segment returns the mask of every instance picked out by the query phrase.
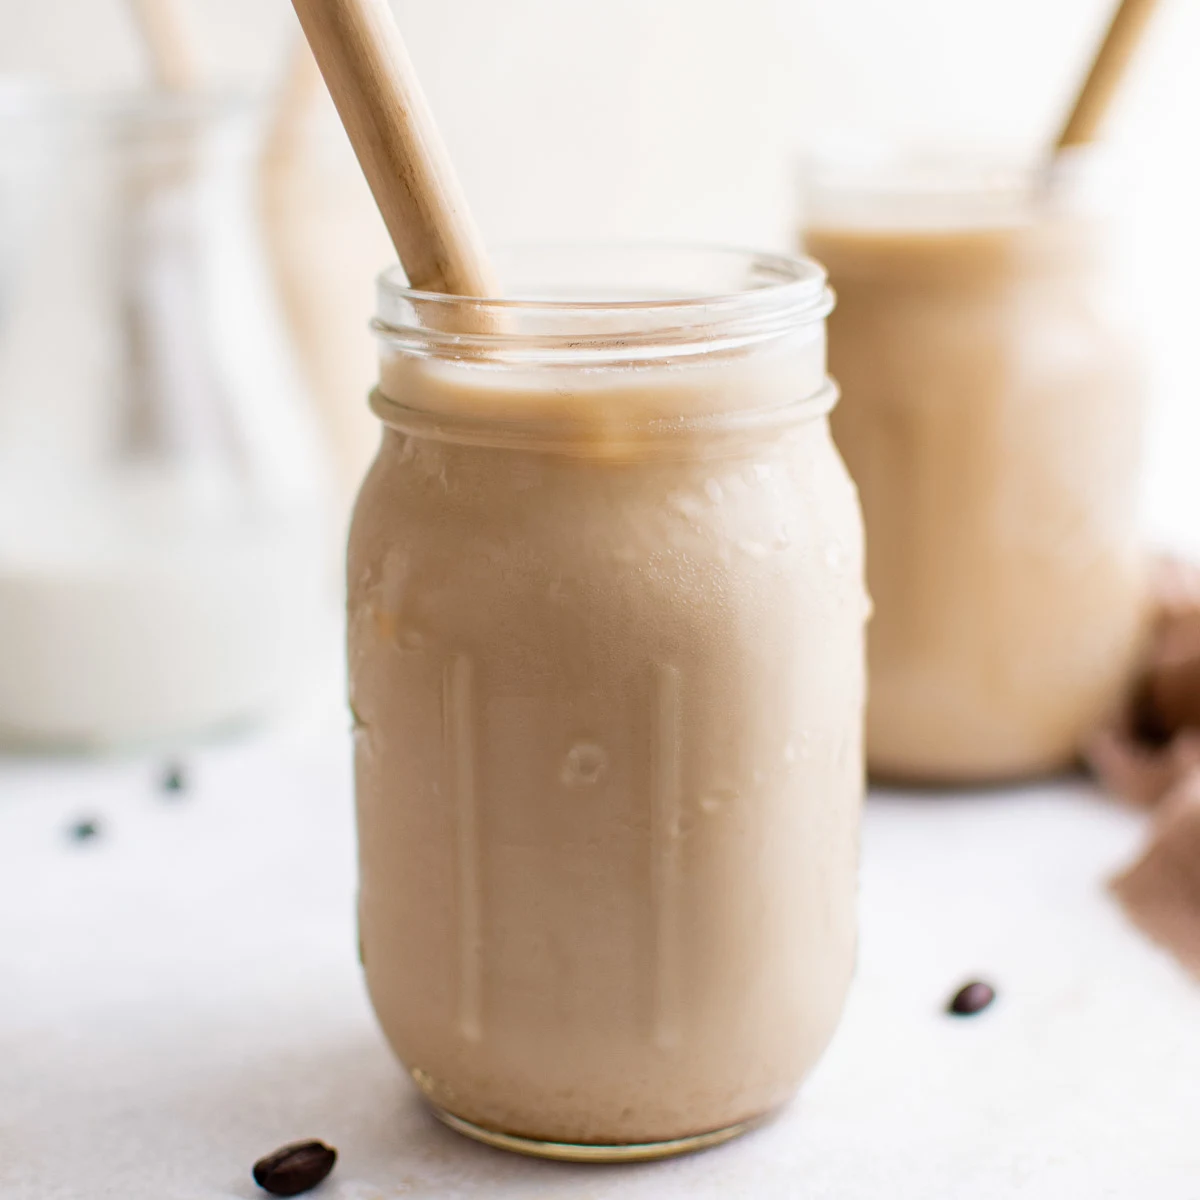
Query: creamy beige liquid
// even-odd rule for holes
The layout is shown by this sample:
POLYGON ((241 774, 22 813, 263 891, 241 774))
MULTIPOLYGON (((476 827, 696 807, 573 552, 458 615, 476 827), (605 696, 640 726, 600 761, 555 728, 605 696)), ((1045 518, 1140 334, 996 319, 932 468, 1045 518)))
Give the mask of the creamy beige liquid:
POLYGON ((349 554, 350 668, 356 721, 363 958, 372 1001, 393 1048, 432 1103, 483 1127, 541 1140, 604 1144, 649 1143, 717 1130, 771 1111, 790 1096, 832 1036, 852 970, 861 765, 863 584, 861 530, 855 495, 820 411, 726 438, 693 421, 697 414, 761 408, 818 391, 824 374, 816 342, 797 357, 742 356, 696 366, 519 372, 395 360, 385 365, 382 392, 435 418, 377 405, 390 426, 359 500, 349 554), (511 444, 503 431, 480 432, 481 413, 527 427, 537 413, 560 441, 540 449, 511 444), (652 415, 670 427, 659 441, 635 432, 652 415))
POLYGON ((807 251, 826 265, 839 300, 830 322, 830 367, 844 394, 832 420, 835 439, 860 490, 868 535, 868 581, 876 612, 869 630, 868 758, 872 771, 884 777, 924 781, 989 780, 1053 770, 1070 764, 1084 734, 1115 704, 1128 677, 1142 627, 1142 563, 1135 521, 1143 395, 1133 356, 1108 312, 1102 234, 1076 218, 1046 216, 972 228, 815 228, 806 234, 807 251))

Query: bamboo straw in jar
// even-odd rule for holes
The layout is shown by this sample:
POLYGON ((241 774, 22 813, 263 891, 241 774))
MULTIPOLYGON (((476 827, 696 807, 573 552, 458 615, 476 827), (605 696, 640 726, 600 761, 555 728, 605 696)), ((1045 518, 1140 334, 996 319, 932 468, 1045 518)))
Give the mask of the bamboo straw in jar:
POLYGON ((494 297, 500 294, 483 243, 468 210, 451 163, 386 0, 293 0, 294 7, 410 282, 414 288, 463 296, 494 297))

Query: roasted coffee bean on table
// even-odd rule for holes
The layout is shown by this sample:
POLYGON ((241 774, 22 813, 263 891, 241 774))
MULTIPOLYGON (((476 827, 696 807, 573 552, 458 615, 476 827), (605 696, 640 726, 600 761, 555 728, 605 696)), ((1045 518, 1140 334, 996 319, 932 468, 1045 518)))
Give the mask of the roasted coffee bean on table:
POLYGON ((260 1187, 275 1196, 295 1196, 315 1188, 331 1173, 337 1158, 336 1150, 317 1140, 309 1140, 286 1145, 259 1160, 253 1167, 253 1178, 260 1187))
POLYGON ((72 840, 79 842, 85 842, 97 838, 100 832, 100 824, 95 818, 77 820, 69 829, 69 835, 72 840))
POLYGON ((161 780, 161 788, 164 792, 176 794, 183 792, 187 785, 186 776, 182 765, 178 763, 170 763, 164 768, 161 780))
POLYGON ((948 1013, 959 1016, 975 1015, 990 1005, 995 1000, 995 990, 988 984, 981 981, 973 981, 962 987, 952 998, 947 1008, 948 1013))

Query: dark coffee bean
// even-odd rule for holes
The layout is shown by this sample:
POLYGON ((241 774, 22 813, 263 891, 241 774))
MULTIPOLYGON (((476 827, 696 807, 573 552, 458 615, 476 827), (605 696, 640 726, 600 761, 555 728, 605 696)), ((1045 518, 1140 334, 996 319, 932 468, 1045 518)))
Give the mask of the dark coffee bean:
POLYGON ((71 828, 69 832, 71 839, 80 842, 88 841, 99 836, 100 828, 98 821, 91 819, 77 821, 71 828))
POLYGON ((954 995, 947 1008, 947 1012, 954 1015, 965 1016, 976 1014, 989 1006, 995 1000, 995 990, 988 984, 981 981, 974 981, 965 985, 954 995))
POLYGON ((1130 724, 1134 735, 1138 740, 1155 747, 1165 746, 1171 739, 1172 731, 1168 727, 1157 705, 1149 680, 1143 680, 1136 688, 1129 704, 1130 724))
POLYGON ((176 794, 183 792, 186 788, 186 778, 182 766, 178 764, 170 764, 164 771, 161 781, 161 788, 164 792, 176 794))
POLYGON ((271 1194, 279 1196, 295 1196, 314 1188, 331 1173, 337 1158, 336 1150, 319 1141, 313 1140, 288 1144, 259 1160, 253 1167, 253 1178, 258 1185, 271 1194))

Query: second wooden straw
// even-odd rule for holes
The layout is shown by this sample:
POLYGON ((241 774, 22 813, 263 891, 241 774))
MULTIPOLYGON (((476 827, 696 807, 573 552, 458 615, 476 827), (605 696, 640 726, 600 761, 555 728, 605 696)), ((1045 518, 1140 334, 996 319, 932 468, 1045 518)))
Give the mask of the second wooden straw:
POLYGON ((199 74, 193 46, 176 3, 172 0, 130 0, 131 9, 153 69, 157 85, 165 91, 183 92, 195 89, 199 74))
POLYGON ((1157 0, 1122 0, 1115 14, 1075 103, 1055 143, 1055 152, 1094 140, 1096 133, 1108 110, 1114 95, 1157 4, 1157 0))

